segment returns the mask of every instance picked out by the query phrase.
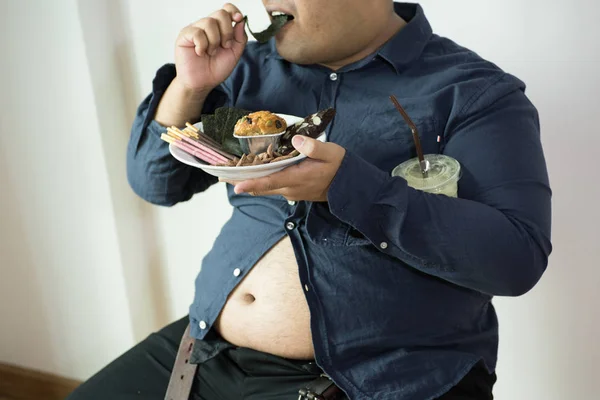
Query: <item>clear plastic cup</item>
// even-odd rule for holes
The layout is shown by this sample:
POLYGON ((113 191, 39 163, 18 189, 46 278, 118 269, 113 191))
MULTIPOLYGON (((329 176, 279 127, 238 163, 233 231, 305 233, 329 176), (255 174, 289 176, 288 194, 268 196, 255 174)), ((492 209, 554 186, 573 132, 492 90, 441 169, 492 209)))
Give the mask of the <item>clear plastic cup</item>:
POLYGON ((392 172, 392 176, 396 176, 404 178, 410 187, 430 193, 443 194, 452 197, 457 197, 458 191, 458 182, 460 178, 461 167, 458 161, 451 157, 439 154, 429 154, 424 156, 425 160, 429 162, 430 166, 426 177, 423 175, 418 157, 411 159, 397 166, 392 172))

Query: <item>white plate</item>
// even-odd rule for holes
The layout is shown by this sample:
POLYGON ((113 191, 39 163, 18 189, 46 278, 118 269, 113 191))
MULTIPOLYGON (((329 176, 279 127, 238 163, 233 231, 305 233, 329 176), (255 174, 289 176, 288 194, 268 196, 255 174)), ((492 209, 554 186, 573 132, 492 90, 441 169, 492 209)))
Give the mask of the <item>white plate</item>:
MULTIPOLYGON (((187 165, 201 169, 211 175, 221 178, 233 180, 241 180, 252 179, 266 176, 282 170, 287 167, 298 163, 307 157, 302 154, 293 158, 280 161, 273 163, 251 166, 234 167, 216 166, 209 165, 186 152, 171 144, 169 147, 170 152, 174 158, 187 165)), ((288 126, 304 119, 299 117, 283 114, 275 114, 286 120, 288 126)), ((324 132, 317 140, 324 142, 326 141, 326 135, 324 132)), ((202 122, 195 124, 198 129, 202 130, 202 122)))

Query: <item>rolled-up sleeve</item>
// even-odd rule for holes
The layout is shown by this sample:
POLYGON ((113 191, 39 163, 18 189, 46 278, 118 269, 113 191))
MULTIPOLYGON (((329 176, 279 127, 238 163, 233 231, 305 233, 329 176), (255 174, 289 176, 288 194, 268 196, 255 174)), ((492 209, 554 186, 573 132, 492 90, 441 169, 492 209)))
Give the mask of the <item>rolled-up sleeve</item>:
POLYGON ((444 153, 458 160, 462 167, 458 199, 411 189, 403 178, 391 176, 351 152, 347 154, 328 192, 330 212, 338 218, 353 226, 382 251, 425 273, 436 276, 458 285, 492 295, 516 296, 526 293, 537 283, 545 270, 551 250, 551 191, 540 136, 540 130, 537 111, 520 89, 513 88, 509 80, 502 79, 464 108, 459 116, 448 125, 444 153), (362 184, 356 188, 357 177, 362 184))
MULTIPOLYGON (((159 103, 167 88, 176 75, 175 65, 171 64, 166 64, 158 70, 154 79, 152 92, 143 101, 139 106, 132 126, 127 151, 127 176, 129 184, 133 191, 144 200, 157 205, 171 206, 180 202, 189 200, 195 193, 202 192, 218 181, 216 177, 207 174, 202 170, 185 165, 177 160, 170 154, 168 144, 160 139, 161 134, 167 130, 153 119, 159 103)), ((229 97, 224 84, 213 90, 205 102, 202 113, 209 113, 218 107, 226 105, 229 97)))

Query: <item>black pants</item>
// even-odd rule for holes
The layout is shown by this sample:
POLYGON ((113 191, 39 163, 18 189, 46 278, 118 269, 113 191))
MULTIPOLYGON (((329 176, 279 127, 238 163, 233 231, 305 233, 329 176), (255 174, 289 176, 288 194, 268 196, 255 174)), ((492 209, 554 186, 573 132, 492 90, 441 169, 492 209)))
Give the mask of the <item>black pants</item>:
MULTIPOLYGON (((318 377, 320 371, 316 365, 307 361, 290 360, 245 348, 232 347, 222 351, 215 357, 199 365, 190 399, 195 400, 264 400, 297 400, 298 390, 318 377)), ((163 400, 181 338, 189 321, 186 317, 153 334, 111 363, 83 384, 69 396, 66 400, 127 400, 132 399, 163 400)), ((485 369, 478 365, 452 390, 440 398, 440 400, 489 400, 493 398, 491 392, 496 379, 495 375, 489 375, 485 369)))

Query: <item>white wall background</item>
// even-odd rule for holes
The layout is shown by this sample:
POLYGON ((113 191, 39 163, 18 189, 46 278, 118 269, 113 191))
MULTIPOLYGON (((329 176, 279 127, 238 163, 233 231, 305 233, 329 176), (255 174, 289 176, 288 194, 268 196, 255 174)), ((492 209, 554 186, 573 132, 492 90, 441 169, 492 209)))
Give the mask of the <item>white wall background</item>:
MULTIPOLYGON (((221 6, 222 1, 101 0, 0 0, 0 361, 84 379, 153 330, 187 313, 199 264, 230 212, 220 184, 189 202, 170 209, 151 208, 135 197, 126 185, 124 156, 130 122, 137 104, 149 90, 155 69, 172 59, 174 38, 181 27, 221 6)), ((600 35, 598 7, 588 0, 573 0, 568 5, 532 0, 506 0, 499 2, 470 0, 422 1, 435 31, 473 49, 525 81, 542 117, 543 137, 554 193, 553 253, 548 271, 536 289, 518 299, 496 299, 501 325, 501 344, 496 399, 561 400, 597 398, 597 366, 600 361, 599 285, 600 281, 598 234, 600 193, 594 179, 581 174, 595 166, 600 137, 595 121, 600 90, 600 47, 592 45, 600 35)), ((258 0, 239 0, 238 5, 253 18, 253 26, 266 23, 258 0)))

